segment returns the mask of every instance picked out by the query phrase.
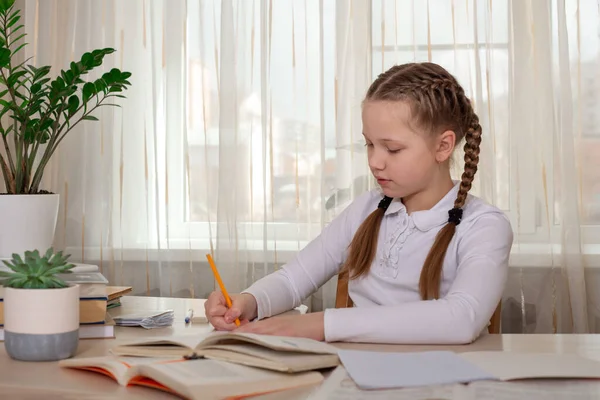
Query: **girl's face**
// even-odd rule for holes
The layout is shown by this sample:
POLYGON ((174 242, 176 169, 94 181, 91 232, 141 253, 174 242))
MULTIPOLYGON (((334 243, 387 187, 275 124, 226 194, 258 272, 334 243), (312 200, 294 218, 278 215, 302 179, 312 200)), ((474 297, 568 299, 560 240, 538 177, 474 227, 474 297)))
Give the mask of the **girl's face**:
POLYGON ((363 132, 368 150, 368 158, 369 166, 378 183, 386 196, 397 198, 407 197, 423 191, 430 187, 444 171, 448 174, 448 160, 452 153, 455 137, 453 132, 445 132, 435 137, 426 133, 417 133, 406 123, 412 119, 409 105, 404 102, 374 101, 366 101, 362 112, 363 132))

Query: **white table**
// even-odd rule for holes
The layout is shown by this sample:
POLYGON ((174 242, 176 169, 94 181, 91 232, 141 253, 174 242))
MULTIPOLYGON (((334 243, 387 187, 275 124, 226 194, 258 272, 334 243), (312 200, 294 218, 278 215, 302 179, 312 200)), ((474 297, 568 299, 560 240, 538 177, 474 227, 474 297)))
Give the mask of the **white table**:
MULTIPOLYGON (((13 399, 27 398, 32 399, 43 398, 44 400, 89 398, 94 400, 105 399, 177 399, 172 396, 153 389, 135 387, 123 388, 109 378, 98 374, 59 368, 55 362, 21 362, 10 359, 2 345, 0 345, 0 398, 13 399)), ((334 344, 341 348, 368 350, 403 352, 429 350, 451 350, 459 352, 465 351, 490 350, 529 352, 575 353, 600 360, 600 335, 549 335, 487 335, 482 337, 473 344, 461 346, 416 346, 339 343, 334 344)), ((172 327, 149 330, 143 328, 115 327, 117 339, 80 340, 77 357, 86 357, 107 355, 109 349, 118 343, 142 336, 160 336, 193 332, 200 334, 211 331, 212 327, 207 324, 186 325, 184 321, 186 311, 190 308, 194 309, 196 315, 203 315, 203 299, 191 299, 143 297, 126 296, 122 300, 122 306, 109 310, 112 316, 135 312, 171 309, 175 310, 175 320, 172 327)), ((311 389, 307 388, 299 390, 273 394, 259 397, 263 399, 282 399, 289 400, 306 398, 311 389)))

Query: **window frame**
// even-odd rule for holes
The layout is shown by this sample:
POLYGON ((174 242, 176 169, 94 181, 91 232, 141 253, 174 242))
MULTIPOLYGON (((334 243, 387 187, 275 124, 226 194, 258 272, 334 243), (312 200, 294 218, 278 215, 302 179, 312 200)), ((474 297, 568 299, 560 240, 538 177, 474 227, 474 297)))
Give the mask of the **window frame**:
MULTIPOLYGON (((515 190, 509 190, 510 209, 504 211, 508 216, 515 232, 514 246, 511 252, 511 267, 550 267, 562 264, 561 241, 562 227, 554 222, 554 207, 548 207, 550 226, 536 226, 535 216, 539 213, 539 205, 530 204, 528 208, 522 209, 536 197, 527 194, 536 188, 528 187, 525 191, 521 191, 519 200, 515 190), (528 218, 518 221, 519 214, 528 218), (522 208, 517 213, 517 204, 522 208)), ((166 211, 159 213, 161 237, 156 238, 159 248, 181 251, 198 250, 209 251, 217 246, 216 229, 216 221, 186 221, 187 203, 186 165, 184 161, 167 166, 169 191, 166 211)), ((251 261, 264 262, 266 257, 281 262, 288 261, 313 238, 317 236, 327 221, 324 210, 321 214, 321 221, 311 223, 297 222, 239 222, 235 228, 245 233, 247 249, 251 261), (298 232, 304 232, 304 240, 298 239, 298 232)), ((404 51, 419 51, 462 50, 509 49, 510 43, 475 43, 400 45, 371 46, 371 52, 404 51)), ((581 225, 580 233, 584 260, 589 265, 600 265, 600 225, 581 225)), ((170 160, 187 160, 187 131, 185 135, 168 135, 165 144, 167 153, 170 160)), ((545 146, 542 156, 546 164, 547 176, 554 177, 552 154, 556 142, 550 146, 545 146)), ((513 166, 513 155, 511 150, 510 173, 511 187, 514 187, 514 179, 518 179, 518 172, 513 166)), ((550 179, 547 187, 550 204, 554 204, 554 181, 550 179)), ((166 195, 166 182, 159 182, 158 192, 166 195)))

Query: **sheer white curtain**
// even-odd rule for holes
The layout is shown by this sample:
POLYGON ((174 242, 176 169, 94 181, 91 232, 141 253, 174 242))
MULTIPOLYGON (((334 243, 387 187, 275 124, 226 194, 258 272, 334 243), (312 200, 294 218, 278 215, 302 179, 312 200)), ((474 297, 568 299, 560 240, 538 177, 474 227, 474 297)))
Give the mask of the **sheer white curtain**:
MULTIPOLYGON (((481 161, 474 192, 508 212, 515 231, 510 277, 503 304, 504 332, 597 332, 600 226, 600 119, 595 108, 600 92, 598 74, 600 18, 595 0, 532 0, 512 1, 412 0, 296 1, 238 0, 206 1, 22 0, 33 64, 63 68, 84 52, 99 47, 113 47, 118 51, 105 60, 105 69, 115 66, 133 73, 131 87, 120 109, 103 109, 99 122, 86 124, 70 134, 46 173, 46 188, 61 193, 61 214, 56 236, 56 247, 66 248, 76 260, 99 264, 113 284, 133 285, 136 294, 205 297, 215 286, 204 255, 212 250, 229 291, 235 292, 283 264, 320 231, 352 198, 371 187, 361 135, 360 104, 369 83, 382 71, 396 63, 430 60, 439 63, 456 75, 474 102, 484 128, 481 161)), ((306 301, 315 309, 333 306, 334 280, 306 301)), ((458 153, 454 169, 458 175, 463 165, 458 153)))

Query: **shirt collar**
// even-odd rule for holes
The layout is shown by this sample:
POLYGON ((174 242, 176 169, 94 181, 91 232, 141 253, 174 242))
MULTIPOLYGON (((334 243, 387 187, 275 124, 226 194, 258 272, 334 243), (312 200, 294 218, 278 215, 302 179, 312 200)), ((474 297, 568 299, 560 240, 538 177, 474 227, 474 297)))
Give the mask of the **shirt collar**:
MULTIPOLYGON (((454 202, 458 192, 460 181, 454 180, 454 186, 435 206, 428 210, 417 211, 412 213, 411 216, 416 227, 423 232, 445 224, 448 220, 448 211, 454 207, 454 202)), ((396 213, 406 213, 406 209, 400 198, 394 198, 387 210, 386 209, 385 215, 396 213)))

